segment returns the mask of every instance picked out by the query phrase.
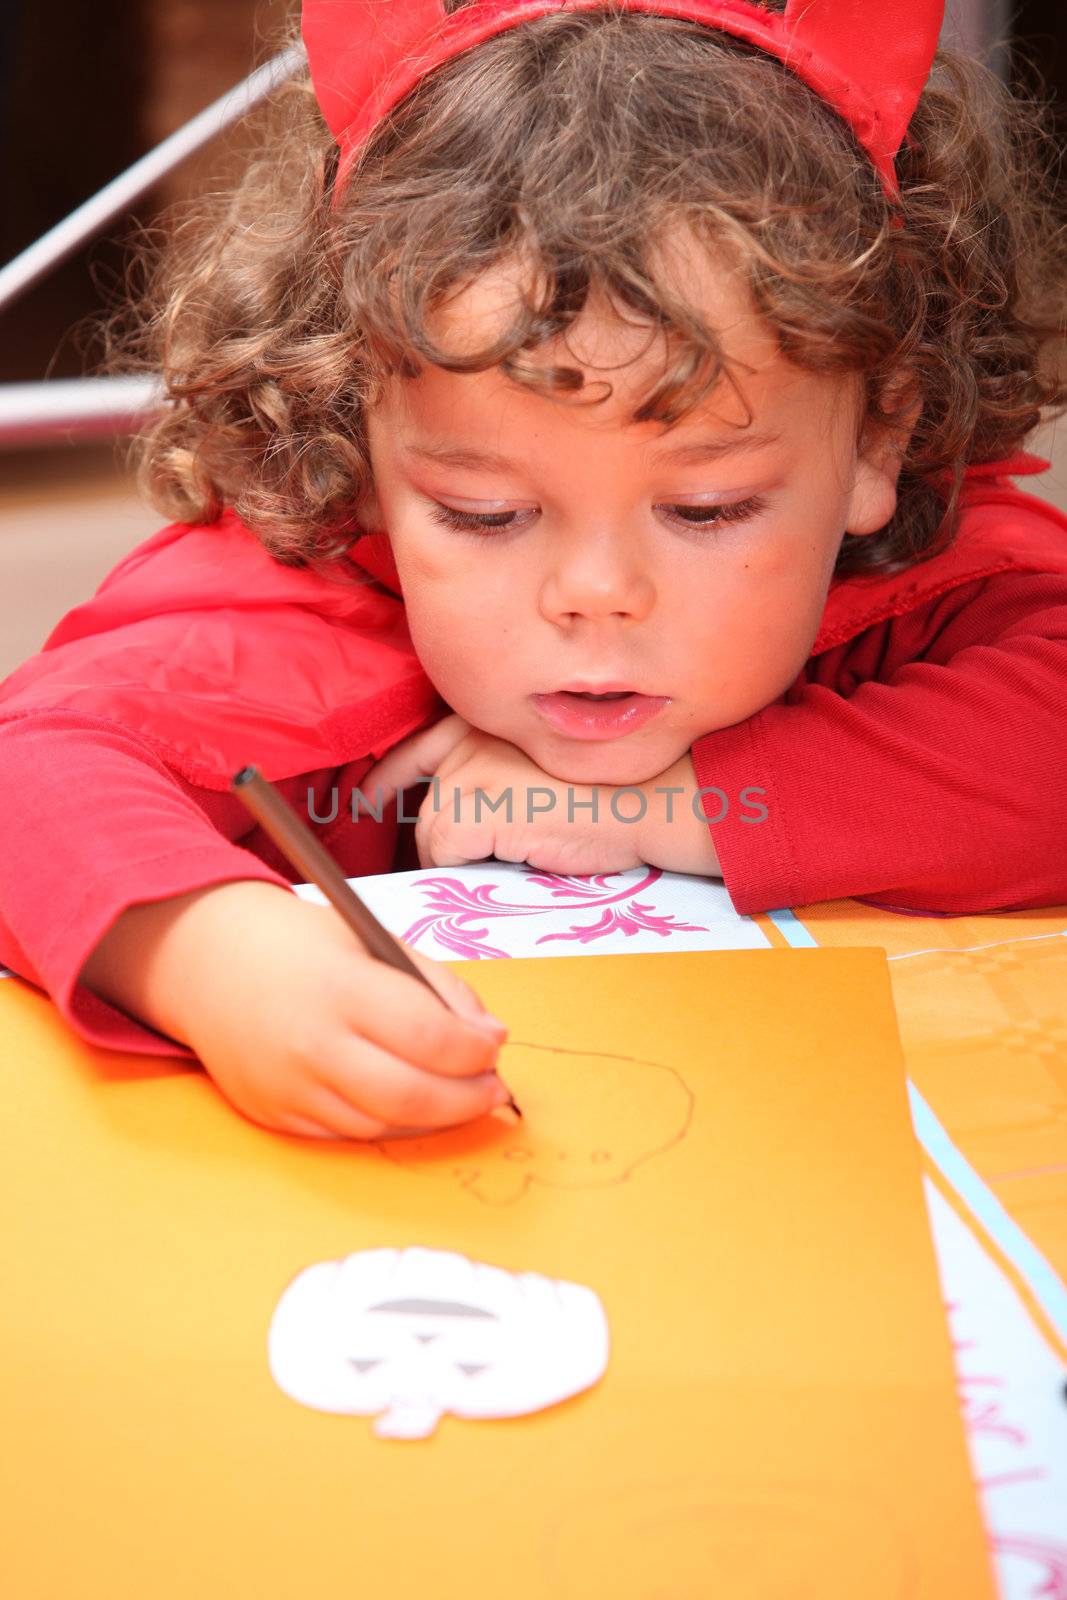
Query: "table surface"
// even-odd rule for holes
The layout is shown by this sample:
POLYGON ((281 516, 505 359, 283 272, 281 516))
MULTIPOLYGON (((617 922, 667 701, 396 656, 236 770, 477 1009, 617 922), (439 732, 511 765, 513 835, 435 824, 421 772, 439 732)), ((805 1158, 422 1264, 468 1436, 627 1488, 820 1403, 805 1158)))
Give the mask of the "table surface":
POLYGON ((957 918, 900 916, 844 901, 747 918, 737 917, 721 884, 645 869, 590 878, 569 878, 497 863, 352 880, 388 927, 427 956, 451 960, 688 950, 875 946, 886 952, 906 1065, 914 1129, 921 1147, 928 1212, 955 1357, 960 1399, 976 1484, 1004 1600, 1067 1594, 1067 1000, 1067 909, 957 918))

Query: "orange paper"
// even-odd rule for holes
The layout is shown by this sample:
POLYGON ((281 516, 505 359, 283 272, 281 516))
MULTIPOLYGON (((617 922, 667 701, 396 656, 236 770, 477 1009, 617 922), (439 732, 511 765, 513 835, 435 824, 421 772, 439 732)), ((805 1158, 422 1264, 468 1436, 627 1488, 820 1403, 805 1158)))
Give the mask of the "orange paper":
POLYGON ((1 1324, 5 1475, 1 1566, 5 1592, 24 1600, 186 1600, 190 1594, 292 1600, 302 1595, 610 1600, 983 1600, 993 1593, 958 1406, 883 955, 863 949, 596 956, 452 964, 512 1028, 501 1066, 526 1115, 519 1124, 506 1111, 460 1131, 373 1148, 273 1136, 240 1118, 199 1070, 84 1047, 44 999, 15 980, 0 983, 0 1052, 6 1077, 3 1212, 16 1239, 1 1324), (446 1416, 431 1439, 377 1440, 368 1418, 320 1414, 287 1398, 269 1376, 266 1332, 283 1289, 304 1266, 373 1247, 455 1250, 478 1261, 589 1285, 604 1303, 612 1343, 607 1374, 594 1388, 532 1416, 479 1422, 446 1416))

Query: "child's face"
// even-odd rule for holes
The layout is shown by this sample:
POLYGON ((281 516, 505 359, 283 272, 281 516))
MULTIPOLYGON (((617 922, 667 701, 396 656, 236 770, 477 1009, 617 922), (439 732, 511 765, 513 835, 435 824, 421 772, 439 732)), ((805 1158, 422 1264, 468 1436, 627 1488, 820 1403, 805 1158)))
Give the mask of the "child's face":
MULTIPOLYGON (((415 380, 392 379, 366 420, 375 487, 363 525, 389 531, 414 645, 429 676, 446 702, 472 725, 517 745, 546 772, 565 781, 622 784, 643 782, 668 768, 703 734, 739 722, 781 696, 802 669, 817 631, 843 534, 867 534, 883 527, 895 508, 896 457, 886 449, 858 450, 860 384, 855 377, 820 378, 789 365, 731 275, 703 263, 699 288, 742 393, 722 382, 706 404, 672 429, 626 420, 664 366, 665 346, 645 328, 624 326, 607 305, 589 303, 563 346, 542 346, 530 360, 581 367, 595 397, 611 382, 613 397, 599 407, 545 398, 512 383, 499 369, 459 375, 426 365, 415 380), (633 690, 631 699, 594 709, 573 690, 633 690), (449 512, 493 519, 482 532, 446 525, 449 512)), ((451 303, 434 329, 449 350, 482 342, 507 314, 508 280, 500 273, 480 280, 451 303)))

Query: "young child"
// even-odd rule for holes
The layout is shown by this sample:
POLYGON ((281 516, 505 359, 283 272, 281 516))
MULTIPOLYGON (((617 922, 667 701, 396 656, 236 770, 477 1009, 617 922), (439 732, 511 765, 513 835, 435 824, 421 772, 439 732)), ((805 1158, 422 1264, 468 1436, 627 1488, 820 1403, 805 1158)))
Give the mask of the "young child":
POLYGON ((1063 393, 1041 358, 1056 321, 1046 308, 1060 265, 1039 117, 967 60, 936 51, 939 0, 617 3, 306 0, 304 22, 312 79, 291 87, 226 209, 178 230, 143 340, 147 360, 162 366, 171 402, 145 443, 146 484, 177 522, 136 548, 0 689, 0 961, 47 991, 80 1035, 111 1048, 198 1057, 241 1113, 268 1127, 309 1136, 365 1139, 476 1118, 506 1095, 494 1069, 503 1031, 445 968, 424 962, 459 1016, 368 955, 334 913, 291 894, 289 869, 229 789, 234 772, 251 761, 306 815, 349 875, 494 857, 567 873, 605 873, 639 864, 720 877, 741 912, 856 895, 883 907, 949 913, 1036 907, 1067 901, 1067 521, 1009 481, 1040 466, 1018 446, 1063 393), (408 855, 394 798, 425 786, 408 855))

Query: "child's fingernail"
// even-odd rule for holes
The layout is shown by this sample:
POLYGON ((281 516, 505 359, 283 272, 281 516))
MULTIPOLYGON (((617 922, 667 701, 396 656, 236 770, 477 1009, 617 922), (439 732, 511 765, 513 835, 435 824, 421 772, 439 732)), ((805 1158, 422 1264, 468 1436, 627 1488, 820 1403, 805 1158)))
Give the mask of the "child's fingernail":
POLYGON ((483 1013, 476 1018, 472 1019, 478 1027, 498 1040, 502 1040, 508 1034, 508 1028, 504 1023, 489 1013, 483 1013))
POLYGON ((512 1102, 512 1097, 510 1091, 504 1083, 500 1082, 493 1092, 491 1104, 494 1108, 503 1105, 508 1104, 512 1102))

